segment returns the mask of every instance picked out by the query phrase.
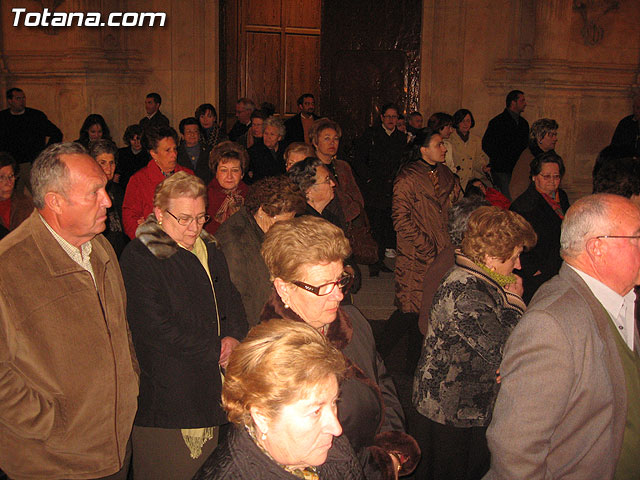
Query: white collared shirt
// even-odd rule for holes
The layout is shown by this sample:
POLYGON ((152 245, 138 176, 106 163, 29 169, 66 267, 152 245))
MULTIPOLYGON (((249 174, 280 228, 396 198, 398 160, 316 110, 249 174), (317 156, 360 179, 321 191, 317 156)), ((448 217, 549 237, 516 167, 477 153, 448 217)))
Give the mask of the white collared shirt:
POLYGON ((93 280, 95 286, 97 287, 95 276, 90 260, 90 256, 92 251, 92 245, 90 240, 82 244, 80 249, 71 244, 58 234, 47 222, 40 214, 40 218, 46 227, 58 243, 69 257, 82 268, 89 272, 93 280))
POLYGON ((383 129, 388 136, 391 136, 396 129, 395 128, 392 130, 387 129, 385 125, 383 124, 380 125, 384 128, 383 129))
POLYGON ((634 313, 636 296, 633 288, 623 297, 603 283, 583 272, 569 265, 585 282, 595 297, 603 306, 610 316, 622 338, 630 349, 634 350, 634 340, 635 318, 634 313))

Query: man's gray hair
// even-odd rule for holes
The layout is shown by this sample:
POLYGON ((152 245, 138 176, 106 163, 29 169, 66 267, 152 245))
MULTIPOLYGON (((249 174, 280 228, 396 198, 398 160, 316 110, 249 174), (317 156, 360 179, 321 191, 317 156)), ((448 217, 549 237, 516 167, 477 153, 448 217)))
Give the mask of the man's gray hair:
POLYGON ((479 197, 469 197, 461 199, 450 207, 448 214, 448 231, 453 247, 459 247, 462 243, 463 238, 468 226, 469 217, 477 209, 483 206, 490 206, 489 202, 479 197))
POLYGON ((609 194, 595 194, 581 198, 569 208, 562 223, 560 241, 561 246, 560 253, 563 258, 570 257, 568 258, 576 257, 585 250, 587 241, 592 238, 602 235, 606 235, 610 233, 611 225, 611 200, 615 199, 617 196, 609 194))
POLYGON ((47 192, 53 191, 64 195, 69 177, 69 171, 66 165, 61 159, 61 155, 88 154, 84 146, 78 143, 72 142, 66 142, 52 145, 41 152, 34 162, 31 171, 31 183, 33 195, 33 202, 36 208, 40 209, 44 208, 45 203, 44 198, 47 192))

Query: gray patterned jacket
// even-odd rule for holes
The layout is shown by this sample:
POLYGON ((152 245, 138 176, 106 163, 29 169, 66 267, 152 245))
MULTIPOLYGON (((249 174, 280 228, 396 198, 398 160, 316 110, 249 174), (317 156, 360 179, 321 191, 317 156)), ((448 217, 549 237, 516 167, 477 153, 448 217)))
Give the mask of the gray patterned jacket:
POLYGON ((468 258, 457 251, 455 265, 445 276, 435 295, 431 312, 431 324, 427 333, 414 379, 413 404, 420 413, 436 422, 457 427, 487 426, 491 419, 491 414, 499 386, 496 382, 496 372, 502 360, 503 348, 508 336, 524 312, 526 306, 520 297, 503 289, 468 258))

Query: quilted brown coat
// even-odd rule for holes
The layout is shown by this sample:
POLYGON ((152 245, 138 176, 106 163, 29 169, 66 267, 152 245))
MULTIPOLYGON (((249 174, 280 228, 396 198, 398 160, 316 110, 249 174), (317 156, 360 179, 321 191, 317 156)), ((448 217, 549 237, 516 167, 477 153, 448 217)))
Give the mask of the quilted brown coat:
POLYGON ((454 186, 454 175, 444 164, 438 164, 435 170, 438 180, 438 194, 431 178, 429 166, 422 159, 408 164, 400 171, 394 183, 392 214, 394 226, 397 233, 397 255, 395 268, 396 290, 396 306, 404 312, 420 312, 424 277, 427 270, 437 254, 450 243, 447 227, 447 217, 454 186))

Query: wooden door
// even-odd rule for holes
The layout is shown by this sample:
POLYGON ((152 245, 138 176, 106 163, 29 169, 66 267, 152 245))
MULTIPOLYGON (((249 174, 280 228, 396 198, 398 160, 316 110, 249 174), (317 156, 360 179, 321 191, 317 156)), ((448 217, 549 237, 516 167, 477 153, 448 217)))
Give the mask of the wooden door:
POLYGON ((304 93, 311 93, 317 96, 319 92, 321 13, 321 0, 227 0, 222 3, 223 23, 221 49, 221 75, 223 90, 221 97, 225 103, 223 107, 227 115, 227 130, 233 122, 235 103, 239 97, 250 97, 258 106, 263 102, 269 102, 275 105, 277 113, 287 116, 297 113, 297 98, 304 93))

